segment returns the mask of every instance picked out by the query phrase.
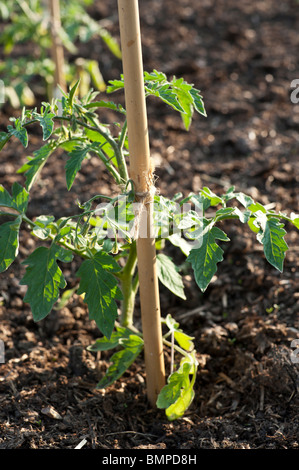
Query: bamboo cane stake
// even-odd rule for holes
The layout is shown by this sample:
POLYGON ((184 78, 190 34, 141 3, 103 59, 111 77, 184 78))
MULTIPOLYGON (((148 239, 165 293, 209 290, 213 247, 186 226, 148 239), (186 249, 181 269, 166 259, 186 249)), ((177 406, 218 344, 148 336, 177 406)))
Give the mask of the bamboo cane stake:
POLYGON ((129 151, 130 157, 130 176, 134 183, 136 194, 143 203, 143 211, 138 215, 140 231, 137 241, 137 253, 142 326, 144 342, 145 363, 148 401, 155 407, 157 397, 160 391, 165 384, 165 373, 161 325, 159 291, 156 264, 156 257, 155 240, 152 235, 151 230, 153 221, 152 216, 152 208, 153 204, 151 195, 153 189, 151 163, 144 87, 143 68, 138 0, 118 0, 118 5, 120 32, 127 116, 129 151))
POLYGON ((66 89, 66 84, 64 72, 64 52, 58 32, 61 27, 60 9, 60 5, 59 0, 50 0, 51 27, 52 45, 51 51, 52 53, 52 58, 54 62, 55 68, 53 94, 55 98, 60 98, 61 93, 58 87, 58 84, 64 92, 66 89))

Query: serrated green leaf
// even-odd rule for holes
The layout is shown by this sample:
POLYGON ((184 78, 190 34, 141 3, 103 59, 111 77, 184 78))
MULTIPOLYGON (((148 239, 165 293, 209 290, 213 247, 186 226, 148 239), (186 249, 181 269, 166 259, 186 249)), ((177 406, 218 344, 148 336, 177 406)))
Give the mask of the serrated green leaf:
POLYGON ((38 247, 22 264, 27 266, 25 274, 20 283, 22 285, 27 285, 28 289, 23 301, 30 303, 34 320, 39 321, 46 317, 50 312, 54 304, 58 299, 60 290, 66 286, 66 282, 62 273, 56 261, 70 262, 72 258, 72 253, 59 246, 52 244, 50 248, 42 247, 38 247))
POLYGON ((120 80, 111 80, 107 83, 111 84, 107 86, 106 92, 108 93, 112 93, 120 89, 123 89, 124 87, 124 79, 122 74, 120 80))
POLYGON ((13 207, 21 213, 23 213, 26 211, 28 203, 29 195, 28 191, 19 184, 19 183, 15 182, 12 187, 12 207, 13 207))
POLYGON ((16 209, 18 212, 23 213, 25 212, 27 208, 29 195, 25 188, 22 187, 19 183, 15 182, 12 187, 12 195, 10 195, 6 189, 0 184, 0 206, 16 209))
POLYGON ((174 331, 174 337, 177 342, 181 348, 182 348, 186 351, 190 351, 193 350, 194 346, 194 344, 192 340, 194 338, 188 335, 179 329, 178 329, 174 331))
POLYGON ((178 247, 186 257, 188 256, 192 248, 192 247, 191 243, 184 238, 182 237, 180 233, 176 233, 171 235, 167 238, 172 244, 172 245, 178 247))
POLYGON ((184 291, 184 285, 181 277, 177 270, 177 269, 171 258, 163 254, 157 254, 157 271, 158 277, 161 283, 166 287, 173 293, 182 299, 186 299, 184 291))
POLYGON ((266 214, 267 212, 267 211, 263 205, 259 203, 255 203, 255 202, 251 204, 247 207, 252 213, 258 213, 260 212, 266 214))
POLYGON ((241 192, 235 194, 236 199, 246 208, 254 207, 254 200, 249 196, 241 192))
POLYGON ((104 377, 100 381, 97 386, 98 389, 105 388, 110 385, 123 375, 123 374, 131 365, 135 361, 137 357, 141 352, 143 348, 143 342, 142 337, 132 334, 127 338, 122 338, 121 343, 122 349, 111 356, 111 360, 112 363, 109 367, 104 377))
POLYGON ((233 213, 235 208, 231 207, 225 207, 227 208, 222 208, 216 211, 216 217, 228 216, 232 214, 233 213))
POLYGON ((291 213, 290 221, 299 231, 299 215, 294 213, 291 213))
POLYGON ((40 114, 33 112, 32 117, 37 120, 40 124, 42 128, 43 132, 43 140, 47 140, 51 135, 53 131, 54 125, 53 118, 55 117, 55 113, 50 112, 50 105, 46 103, 46 109, 41 111, 43 112, 40 114))
POLYGON ((187 112, 185 110, 185 109, 181 104, 181 103, 178 98, 178 93, 175 92, 170 88, 168 83, 166 86, 162 86, 156 90, 152 90, 148 84, 145 88, 146 91, 150 94, 160 97, 161 100, 170 106, 177 111, 181 113, 187 112))
POLYGON ((177 342, 181 348, 182 348, 186 351, 192 351, 194 348, 194 344, 192 340, 194 339, 194 338, 184 333, 179 327, 179 323, 174 320, 171 316, 172 315, 168 314, 165 320, 166 324, 169 329, 169 331, 174 333, 174 337, 177 342))
POLYGON ((190 383, 190 386, 183 389, 179 397, 176 401, 176 402, 169 406, 166 410, 166 415, 169 421, 172 421, 181 418, 184 414, 191 404, 194 398, 195 393, 194 392, 192 385, 190 383))
POLYGON ((91 148, 87 147, 79 148, 81 147, 77 147, 68 154, 69 158, 65 166, 66 174, 67 189, 70 190, 75 179, 76 175, 81 168, 82 163, 85 158, 90 150, 90 149, 91 148))
POLYGON ((9 139, 10 138, 10 134, 9 134, 5 132, 0 132, 0 150, 2 150, 2 149, 6 143, 9 139))
POLYGON ((3 186, 4 185, 0 185, 0 207, 13 207, 12 204, 12 198, 10 194, 8 192, 3 186))
POLYGON ((29 157, 27 162, 18 170, 18 173, 25 173, 26 179, 26 190, 30 190, 34 182, 48 159, 53 152, 56 148, 56 146, 53 142, 49 142, 37 150, 33 152, 33 158, 29 157))
POLYGON ((159 395, 156 403, 158 408, 167 408, 173 404, 179 397, 181 392, 181 389, 188 384, 189 378, 189 373, 191 368, 191 364, 185 363, 184 367, 180 367, 179 370, 171 374, 168 379, 167 384, 162 389, 159 395))
POLYGON ((70 90, 69 95, 69 104, 72 108, 73 104, 75 95, 80 83, 80 79, 78 79, 70 90))
POLYGON ((182 417, 186 410, 190 405, 194 397, 194 393, 193 388, 196 370, 195 371, 192 362, 183 362, 179 369, 169 376, 167 385, 163 387, 158 396, 156 404, 158 408, 166 409, 166 416, 171 421, 182 417), (193 370, 193 379, 191 382, 189 376, 193 370))
POLYGON ((15 122, 15 127, 8 125, 7 127, 10 134, 11 135, 13 135, 20 140, 20 141, 25 148, 28 146, 28 136, 26 128, 22 127, 21 123, 19 119, 16 119, 15 122))
POLYGON ((193 113, 193 107, 194 101, 193 97, 190 93, 191 88, 192 90, 192 85, 187 84, 182 78, 178 79, 174 78, 172 84, 175 90, 176 97, 180 104, 183 109, 183 114, 182 112, 181 117, 184 123, 186 130, 189 130, 191 124, 193 113))
POLYGON ((102 333, 109 339, 111 336, 115 321, 118 315, 117 310, 116 299, 122 299, 122 294, 118 286, 118 282, 112 273, 117 272, 121 269, 112 256, 103 251, 99 251, 91 258, 84 261, 76 274, 81 278, 78 293, 81 294, 85 293, 84 299, 88 306, 90 319, 93 319, 102 333))
POLYGON ((217 245, 216 240, 217 239, 224 241, 229 241, 229 239, 225 233, 220 229, 212 224, 209 224, 207 220, 204 219, 204 228, 202 232, 201 245, 199 248, 195 248, 191 250, 187 259, 191 264, 194 271, 195 281, 203 292, 205 291, 217 269, 217 263, 223 260, 223 250, 217 245))
POLYGON ((87 350, 95 352, 100 351, 104 351, 116 348, 120 343, 120 341, 124 338, 129 338, 129 337, 132 333, 132 331, 127 328, 123 327, 118 327, 115 329, 117 330, 112 332, 110 339, 109 339, 105 336, 96 340, 96 342, 88 347, 87 350))
POLYGON ((202 97, 200 94, 200 91, 194 88, 193 87, 190 91, 191 96, 192 94, 193 100, 193 105, 197 112, 201 114, 206 117, 207 115, 204 105, 202 97))
POLYGON ((123 114, 125 114, 126 113, 124 109, 121 105, 118 105, 113 102, 109 101, 109 102, 102 100, 100 101, 96 101, 86 104, 85 107, 86 109, 99 108, 106 108, 111 109, 111 110, 120 112, 123 114))
POLYGON ((51 225, 55 219, 55 217, 53 216, 42 215, 35 219, 35 225, 32 231, 33 231, 34 235, 43 240, 47 239, 51 232, 51 225))
POLYGON ((19 232, 21 221, 21 217, 16 218, 18 219, 4 223, 0 226, 0 272, 5 271, 12 263, 15 259, 18 254, 19 244, 19 232))
POLYGON ((210 200, 211 206, 215 206, 219 204, 223 204, 223 202, 222 198, 213 193, 208 187, 204 187, 201 191, 200 194, 206 198, 207 198, 210 200))
POLYGON ((268 262, 281 272, 283 271, 283 264, 285 256, 285 252, 288 250, 288 246, 285 241, 283 237, 286 235, 286 231, 283 229, 284 225, 277 219, 273 217, 269 218, 265 217, 264 221, 261 224, 261 230, 257 236, 258 241, 263 244, 264 250, 265 255, 268 262))

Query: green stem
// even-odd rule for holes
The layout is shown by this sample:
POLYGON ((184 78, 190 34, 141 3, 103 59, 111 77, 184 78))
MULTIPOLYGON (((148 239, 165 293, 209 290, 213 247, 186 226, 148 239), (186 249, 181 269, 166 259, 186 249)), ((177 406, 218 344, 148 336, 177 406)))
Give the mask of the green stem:
MULTIPOLYGON (((77 121, 78 124, 100 133, 106 140, 110 144, 114 151, 117 162, 119 173, 122 180, 121 184, 126 184, 129 178, 128 173, 127 167, 124 155, 122 149, 122 145, 120 145, 111 137, 104 131, 99 127, 93 118, 88 117, 88 118, 94 127, 91 127, 81 121, 77 121)), ((124 139, 126 130, 126 126, 124 124, 123 128, 124 132, 124 136, 122 137, 123 131, 121 134, 121 139, 124 139)))
POLYGON ((126 326, 129 327, 133 325, 133 316, 135 303, 135 299, 137 291, 136 282, 137 281, 133 282, 133 278, 134 276, 137 263, 137 257, 136 242, 133 242, 130 247, 130 249, 126 264, 122 271, 118 273, 118 277, 120 280, 122 293, 123 295, 121 316, 120 321, 122 326, 126 326))
POLYGON ((118 143, 119 148, 122 149, 124 145, 127 132, 127 120, 126 120, 123 125, 120 135, 118 143))

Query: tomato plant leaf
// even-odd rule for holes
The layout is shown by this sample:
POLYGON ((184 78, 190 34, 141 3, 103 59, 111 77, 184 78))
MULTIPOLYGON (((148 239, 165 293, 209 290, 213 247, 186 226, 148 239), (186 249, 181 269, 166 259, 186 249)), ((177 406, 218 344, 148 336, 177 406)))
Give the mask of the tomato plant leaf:
POLYGON ((120 267, 113 257, 103 251, 99 251, 91 258, 83 262, 76 274, 81 278, 78 293, 78 294, 86 294, 84 299, 88 306, 90 319, 93 319, 102 333, 109 339, 111 336, 117 314, 117 306, 115 300, 122 298, 122 294, 118 286, 118 282, 112 273, 118 272, 120 267))
POLYGON ((49 157, 57 147, 51 142, 48 142, 37 150, 33 152, 33 157, 28 157, 28 161, 18 170, 18 173, 24 173, 26 177, 26 183, 25 185, 27 190, 30 190, 33 184, 49 157))
POLYGON ((13 221, 10 221, 2 224, 0 227, 0 272, 5 271, 12 263, 15 259, 18 254, 19 248, 19 231, 22 218, 20 216, 13 221))
POLYGON ((106 101, 103 100, 99 101, 94 101, 85 105, 86 110, 87 109, 98 108, 107 108, 112 110, 117 111, 123 114, 126 114, 126 112, 123 107, 119 104, 115 104, 115 103, 111 101, 106 101))
POLYGON ((201 190, 200 195, 210 200, 210 204, 211 206, 215 206, 219 204, 223 204, 223 199, 212 192, 208 187, 205 187, 201 190))
POLYGON ((81 168, 82 163, 85 158, 90 150, 91 149, 87 146, 88 147, 77 147, 68 154, 70 158, 68 160, 65 166, 66 174, 66 178, 67 186, 68 190, 70 190, 72 186, 77 173, 81 168))
POLYGON ((288 246, 285 241, 283 237, 286 235, 286 231, 283 229, 284 225, 276 218, 272 217, 268 218, 265 216, 261 216, 262 218, 260 225, 261 225, 261 231, 257 234, 257 238, 260 243, 263 244, 264 250, 265 255, 268 262, 281 272, 283 271, 283 264, 285 256, 285 252, 288 250, 288 246))
POLYGON ((118 43, 105 28, 100 27, 98 30, 100 36, 110 50, 117 58, 121 59, 122 56, 120 48, 118 44, 118 43))
POLYGON ((196 369, 191 358, 186 361, 183 360, 179 369, 171 374, 168 378, 168 383, 164 386, 160 392, 156 403, 157 407, 166 409, 166 416, 171 421, 177 419, 183 415, 192 402, 194 395, 193 387, 196 373, 196 369), (190 382, 190 374, 193 374, 193 378, 190 382))
POLYGON ((14 124, 15 122, 15 127, 8 125, 7 128, 11 136, 12 135, 13 135, 20 140, 20 141, 25 148, 28 146, 28 136, 26 128, 23 127, 19 118, 17 119, 15 119, 14 124))
POLYGON ((116 331, 113 331, 111 335, 110 339, 109 339, 105 336, 96 340, 96 342, 86 348, 90 351, 96 352, 99 351, 104 351, 116 348, 120 343, 120 341, 124 338, 129 338, 129 337, 132 333, 132 331, 127 328, 123 327, 116 327, 116 331))
POLYGON ((35 225, 32 230, 35 236, 39 238, 44 240, 48 238, 51 232, 51 228, 53 227, 53 223, 55 219, 54 216, 42 215, 35 219, 35 225))
POLYGON ((47 140, 52 134, 54 126, 53 118, 55 117, 55 113, 51 113, 50 110, 50 106, 48 103, 45 110, 41 109, 42 113, 40 114, 36 113, 36 112, 32 113, 32 117, 38 121, 39 121, 43 131, 43 140, 47 140))
POLYGON ((203 101, 201 94, 200 96, 200 91, 194 88, 193 88, 188 92, 192 95, 194 108, 196 109, 196 111, 204 116, 207 116, 203 101))
POLYGON ((184 285, 181 277, 177 270, 177 269, 171 258, 163 254, 157 254, 157 271, 158 277, 161 283, 166 287, 173 293, 182 299, 186 299, 184 291, 184 285))
POLYGON ((107 370, 106 374, 100 381, 97 385, 98 389, 105 388, 110 385, 115 381, 122 376, 124 372, 128 369, 138 356, 141 352, 143 348, 143 340, 139 335, 132 334, 127 338, 123 338, 120 342, 122 349, 113 354, 111 358, 111 364, 107 370))
POLYGON ((25 212, 27 208, 29 195, 26 189, 22 187, 19 183, 15 182, 12 187, 12 195, 10 195, 6 189, 0 184, 0 206, 16 209, 18 212, 23 213, 25 212))
POLYGON ((57 260, 68 262, 72 260, 72 256, 71 252, 53 243, 50 248, 42 246, 37 248, 22 264, 27 266, 25 274, 20 283, 22 285, 27 285, 28 289, 23 301, 30 303, 34 320, 37 321, 41 320, 49 314, 54 304, 57 300, 59 296, 59 291, 67 285, 62 272, 57 264, 57 260))
POLYGON ((223 241, 229 241, 229 239, 223 231, 211 223, 204 219, 204 228, 201 237, 201 246, 191 250, 187 259, 191 263, 194 273, 196 282, 202 291, 205 291, 217 269, 217 263, 223 260, 223 250, 216 244, 216 239, 223 241))
POLYGON ((291 213, 290 221, 298 230, 299 228, 299 215, 294 213, 291 213))
POLYGON ((176 340, 180 347, 184 349, 185 351, 189 351, 191 352, 194 348, 194 344, 192 340, 194 339, 194 338, 184 333, 179 327, 179 323, 172 318, 170 314, 168 314, 165 320, 165 322, 170 332, 173 332, 175 340, 176 340))
POLYGON ((0 207, 13 207, 12 202, 12 198, 10 194, 8 192, 3 186, 4 185, 0 185, 0 207))
POLYGON ((10 134, 6 132, 0 132, 0 150, 2 150, 2 149, 6 143, 9 139, 10 138, 10 134))

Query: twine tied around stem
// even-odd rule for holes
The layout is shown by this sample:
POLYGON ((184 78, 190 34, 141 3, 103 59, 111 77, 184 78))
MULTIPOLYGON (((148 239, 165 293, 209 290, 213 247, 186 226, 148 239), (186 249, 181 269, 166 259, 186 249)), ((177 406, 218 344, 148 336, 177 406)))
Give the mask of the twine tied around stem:
POLYGON ((152 236, 152 227, 149 227, 149 233, 148 231, 147 222, 147 218, 144 218, 143 216, 147 210, 153 210, 145 207, 153 203, 155 194, 158 193, 154 183, 155 179, 154 172, 154 167, 152 165, 150 169, 145 176, 145 178, 147 189, 146 191, 135 191, 135 199, 137 203, 134 213, 135 215, 133 230, 133 235, 134 239, 139 238, 140 234, 140 229, 141 223, 145 223, 146 225, 142 227, 144 230, 141 236, 152 236))

